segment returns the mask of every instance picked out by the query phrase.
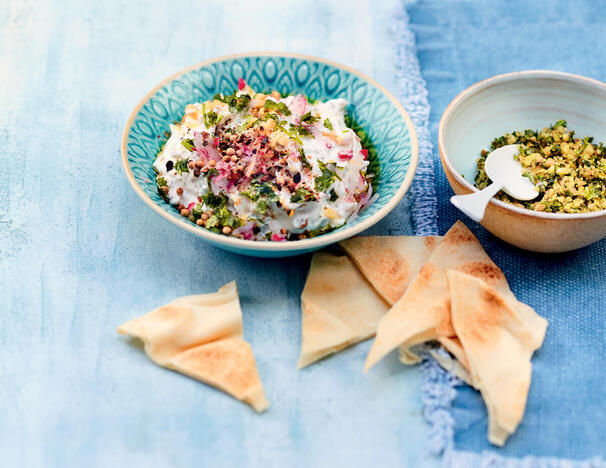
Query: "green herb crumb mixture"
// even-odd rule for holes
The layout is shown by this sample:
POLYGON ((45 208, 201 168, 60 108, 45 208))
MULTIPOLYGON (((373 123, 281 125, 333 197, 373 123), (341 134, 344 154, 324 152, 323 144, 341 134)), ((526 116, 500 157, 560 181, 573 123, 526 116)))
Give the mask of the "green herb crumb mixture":
MULTIPOLYGON (((519 144, 520 151, 516 158, 522 165, 525 174, 539 189, 539 195, 536 199, 526 202, 519 201, 500 191, 495 198, 516 206, 542 212, 563 213, 575 213, 588 212, 606 209, 606 147, 603 143, 593 144, 593 137, 575 138, 574 131, 568 130, 566 121, 560 119, 550 127, 543 129, 539 132, 533 130, 515 131, 494 139, 491 145, 491 151, 509 144, 519 144)), ((491 183, 484 169, 484 163, 490 151, 482 150, 481 155, 477 162, 477 172, 474 185, 481 190, 491 183)))

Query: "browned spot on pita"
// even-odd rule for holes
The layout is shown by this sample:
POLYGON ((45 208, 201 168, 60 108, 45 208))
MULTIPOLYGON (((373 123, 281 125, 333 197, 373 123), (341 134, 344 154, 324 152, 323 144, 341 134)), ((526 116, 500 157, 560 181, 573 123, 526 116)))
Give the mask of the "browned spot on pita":
POLYGON ((176 356, 171 364, 183 372, 199 380, 206 381, 220 388, 233 394, 236 398, 241 399, 253 388, 259 384, 257 372, 251 346, 241 338, 231 338, 210 343, 192 348, 176 356))
POLYGON ((477 242, 476 238, 471 232, 461 221, 457 221, 451 228, 448 232, 448 236, 444 237, 444 242, 449 244, 456 245, 467 243, 477 242))
POLYGON ((421 269, 418 274, 418 279, 424 281, 424 282, 429 281, 435 276, 439 274, 440 272, 438 268, 434 265, 430 263, 426 263, 421 269))
POLYGON ((458 270, 475 277, 483 280, 492 285, 504 280, 505 280, 505 276, 501 270, 494 263, 476 262, 469 262, 461 266, 458 270))
POLYGON ((432 251, 441 239, 440 237, 434 236, 429 236, 424 238, 424 242, 427 249, 431 251, 432 251))
POLYGON ((362 236, 345 240, 340 244, 374 288, 392 306, 404 293, 417 272, 425 262, 439 239, 437 236, 428 238, 411 236, 362 236))
POLYGON ((251 347, 244 339, 242 333, 242 320, 236 284, 232 281, 215 293, 182 297, 143 316, 122 324, 118 329, 119 333, 139 338, 143 341, 146 354, 157 364, 209 384, 249 404, 257 411, 264 411, 268 405, 256 367, 251 347))

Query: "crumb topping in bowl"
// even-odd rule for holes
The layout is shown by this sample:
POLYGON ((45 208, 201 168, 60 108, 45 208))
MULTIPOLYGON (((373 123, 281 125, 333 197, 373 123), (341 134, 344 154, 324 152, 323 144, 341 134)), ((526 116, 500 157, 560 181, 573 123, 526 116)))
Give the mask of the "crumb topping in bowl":
MULTIPOLYGON (((595 211, 606 209, 606 146, 602 143, 595 144, 592 137, 575 138, 575 132, 568 130, 566 121, 560 120, 548 128, 536 131, 530 129, 508 133, 493 140, 491 150, 512 144, 519 144, 519 153, 516 158, 522 166, 525 175, 539 189, 539 198, 528 202, 519 201, 502 192, 497 193, 496 198, 519 207, 541 212, 564 213, 578 213, 595 211)), ((490 151, 482 150, 481 155, 477 162, 478 171, 475 178, 475 187, 482 189, 489 185, 490 181, 484 169, 484 163, 490 151)))

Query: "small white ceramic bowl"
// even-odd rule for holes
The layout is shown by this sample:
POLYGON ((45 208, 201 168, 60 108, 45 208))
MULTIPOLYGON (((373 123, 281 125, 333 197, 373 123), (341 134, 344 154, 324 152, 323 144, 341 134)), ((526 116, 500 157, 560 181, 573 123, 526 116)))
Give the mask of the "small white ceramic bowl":
MULTIPOLYGON (((466 194, 479 191, 473 185, 476 169, 476 161, 482 149, 488 149, 493 139, 507 132, 531 128, 539 130, 561 119, 566 120, 569 128, 578 136, 593 136, 595 141, 606 141, 606 84, 595 80, 571 74, 551 71, 524 71, 496 76, 475 84, 458 95, 445 110, 439 125, 439 148, 442 165, 451 186, 456 194, 466 194)), ((606 210, 576 214, 543 213, 516 207, 493 198, 489 204, 481 224, 496 236, 513 245, 527 250, 539 252, 563 252, 583 247, 606 237, 606 210)))

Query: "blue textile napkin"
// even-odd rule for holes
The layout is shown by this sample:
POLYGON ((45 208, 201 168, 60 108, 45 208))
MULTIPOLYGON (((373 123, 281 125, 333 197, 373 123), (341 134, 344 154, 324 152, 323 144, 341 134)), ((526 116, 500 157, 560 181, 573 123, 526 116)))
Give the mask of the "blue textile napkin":
MULTIPOLYGON (((426 82, 431 110, 428 129, 435 147, 432 158, 425 162, 426 169, 433 163, 433 178, 437 200, 437 228, 442 235, 457 219, 461 219, 472 229, 495 262, 502 268, 518 298, 534 307, 550 323, 544 344, 533 358, 533 377, 525 416, 518 430, 500 450, 487 442, 487 414, 479 393, 466 386, 458 386, 455 399, 453 389, 455 383, 429 363, 424 363, 427 382, 425 389, 426 413, 436 426, 442 449, 446 449, 445 464, 455 466, 601 466, 606 456, 606 359, 606 240, 573 252, 558 254, 533 254, 507 245, 457 211, 449 202, 452 192, 439 163, 437 151, 437 128, 441 115, 448 104, 459 92, 478 81, 497 74, 527 69, 552 69, 580 74, 606 81, 606 4, 589 0, 574 1, 533 1, 460 2, 422 1, 406 4, 402 22, 395 30, 408 41, 407 25, 414 34, 422 74, 426 82), (454 419, 454 439, 449 424, 454 419), (449 418, 448 405, 454 399, 449 418)), ((415 192, 423 209, 435 200, 432 193, 415 192)), ((428 185, 428 176, 420 174, 422 185, 428 185)), ((399 47, 400 55, 405 54, 406 47, 399 47)))

